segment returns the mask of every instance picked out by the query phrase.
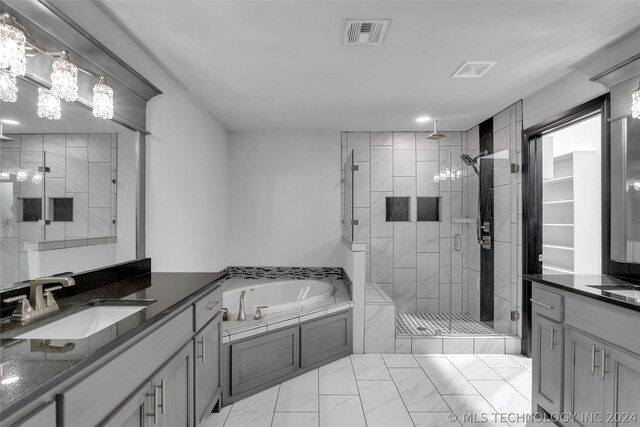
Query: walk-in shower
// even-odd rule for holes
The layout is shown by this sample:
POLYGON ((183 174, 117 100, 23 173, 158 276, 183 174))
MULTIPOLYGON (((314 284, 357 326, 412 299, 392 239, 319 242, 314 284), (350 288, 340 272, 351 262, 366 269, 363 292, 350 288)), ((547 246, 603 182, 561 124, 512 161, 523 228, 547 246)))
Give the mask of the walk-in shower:
POLYGON ((366 277, 373 287, 371 300, 364 299, 372 324, 365 333, 365 351, 368 331, 375 336, 371 341, 377 341, 382 332, 378 325, 395 317, 395 338, 402 341, 442 336, 454 336, 458 338, 488 336, 491 340, 515 336, 518 332, 520 307, 518 285, 521 274, 518 268, 518 222, 522 215, 518 205, 519 175, 511 173, 511 164, 519 161, 514 139, 519 134, 509 121, 517 117, 514 106, 499 118, 490 120, 465 132, 434 131, 416 132, 346 132, 342 134, 343 185, 353 185, 352 189, 343 187, 343 213, 344 235, 354 242, 366 244, 366 277), (394 303, 395 312, 386 315, 389 303, 394 303))

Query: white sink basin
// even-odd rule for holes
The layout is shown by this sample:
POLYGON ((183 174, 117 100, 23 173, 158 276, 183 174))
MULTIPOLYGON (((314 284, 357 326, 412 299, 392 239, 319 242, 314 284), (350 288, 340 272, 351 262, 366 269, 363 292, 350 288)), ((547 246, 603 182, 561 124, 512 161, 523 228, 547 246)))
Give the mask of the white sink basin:
POLYGON ((23 334, 14 337, 17 339, 78 339, 85 338, 147 307, 148 306, 114 306, 104 305, 102 306, 94 306, 52 322, 23 334))

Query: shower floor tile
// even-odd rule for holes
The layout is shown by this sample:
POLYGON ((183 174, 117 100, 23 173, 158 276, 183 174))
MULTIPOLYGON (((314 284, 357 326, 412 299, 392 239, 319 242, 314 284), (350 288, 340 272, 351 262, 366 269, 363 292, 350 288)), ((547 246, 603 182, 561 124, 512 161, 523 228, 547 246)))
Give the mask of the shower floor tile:
POLYGON ((396 335, 436 335, 438 330, 440 334, 447 335, 499 335, 497 332, 467 314, 445 313, 400 313, 396 315, 396 335))

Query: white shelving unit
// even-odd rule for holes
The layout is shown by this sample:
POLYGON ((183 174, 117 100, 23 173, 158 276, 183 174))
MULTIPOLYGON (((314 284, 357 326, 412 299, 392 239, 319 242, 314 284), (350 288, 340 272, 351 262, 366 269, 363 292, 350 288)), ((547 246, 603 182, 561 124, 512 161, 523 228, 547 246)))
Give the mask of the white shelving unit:
POLYGON ((588 151, 577 151, 553 158, 552 176, 549 172, 543 183, 543 273, 552 274, 600 274, 601 270, 600 260, 601 240, 600 169, 598 152, 588 151))

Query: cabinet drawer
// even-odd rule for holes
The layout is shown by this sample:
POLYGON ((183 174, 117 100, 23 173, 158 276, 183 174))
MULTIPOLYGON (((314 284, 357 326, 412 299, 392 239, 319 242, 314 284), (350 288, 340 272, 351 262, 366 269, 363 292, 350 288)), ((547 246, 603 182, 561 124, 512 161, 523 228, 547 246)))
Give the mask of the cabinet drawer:
POLYGON ((194 303, 194 332, 198 331, 212 319, 222 309, 222 287, 220 286, 203 296, 194 303))
POLYGON ((305 368, 321 362, 334 356, 344 353, 351 353, 352 343, 351 312, 347 311, 330 317, 312 321, 300 325, 300 334, 302 354, 301 355, 301 367, 305 368))
POLYGON ((56 427, 56 407, 55 402, 49 402, 42 405, 30 414, 13 425, 15 427, 56 427))
POLYGON ((563 296, 540 288, 538 284, 533 284, 531 301, 532 311, 537 313, 550 319, 562 322, 564 313, 563 306, 563 296))
POLYGON ((230 344, 231 381, 230 388, 230 395, 237 395, 255 388, 269 383, 297 370, 299 363, 299 326, 290 328, 267 334, 256 338, 252 337, 248 340, 230 344))

